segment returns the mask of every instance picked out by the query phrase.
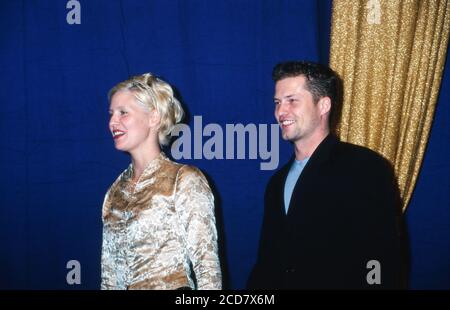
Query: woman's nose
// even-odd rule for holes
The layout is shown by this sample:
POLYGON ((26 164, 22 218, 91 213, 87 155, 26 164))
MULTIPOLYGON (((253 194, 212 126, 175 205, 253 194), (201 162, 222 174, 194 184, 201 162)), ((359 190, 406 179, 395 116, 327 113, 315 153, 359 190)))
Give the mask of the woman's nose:
POLYGON ((117 117, 113 114, 110 115, 109 125, 111 126, 118 123, 117 117))

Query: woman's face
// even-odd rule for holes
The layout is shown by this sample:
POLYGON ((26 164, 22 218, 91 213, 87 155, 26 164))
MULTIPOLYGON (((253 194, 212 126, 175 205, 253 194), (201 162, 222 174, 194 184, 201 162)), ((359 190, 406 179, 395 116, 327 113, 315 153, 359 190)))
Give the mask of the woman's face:
POLYGON ((144 151, 153 146, 155 140, 156 134, 153 129, 152 113, 137 103, 133 93, 129 91, 120 91, 115 93, 111 99, 109 111, 110 116, 109 127, 113 137, 116 149, 132 154, 140 150, 144 151))

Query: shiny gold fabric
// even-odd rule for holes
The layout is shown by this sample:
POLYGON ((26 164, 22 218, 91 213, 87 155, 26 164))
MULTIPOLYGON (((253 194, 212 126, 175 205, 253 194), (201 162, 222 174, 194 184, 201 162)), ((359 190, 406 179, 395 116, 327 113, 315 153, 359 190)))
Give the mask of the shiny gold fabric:
POLYGON ((148 165, 135 186, 131 182, 133 168, 131 164, 117 179, 106 194, 102 210, 103 222, 102 269, 101 289, 174 289, 185 287, 204 289, 221 289, 221 274, 218 254, 217 235, 215 224, 213 196, 204 175, 195 167, 173 163, 162 153, 148 165), (198 285, 196 288, 190 270, 194 272, 198 285))
POLYGON ((447 49, 450 24, 450 1, 440 0, 411 0, 407 1, 395 0, 334 0, 333 7, 330 65, 344 79, 344 102, 341 121, 338 132, 342 140, 366 146, 382 154, 392 162, 397 175, 405 209, 411 197, 425 151, 439 90, 447 49))

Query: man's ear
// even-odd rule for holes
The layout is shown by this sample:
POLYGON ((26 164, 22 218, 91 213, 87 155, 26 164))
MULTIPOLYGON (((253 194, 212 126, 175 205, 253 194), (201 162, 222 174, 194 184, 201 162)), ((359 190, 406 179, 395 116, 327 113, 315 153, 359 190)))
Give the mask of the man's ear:
POLYGON ((150 111, 149 121, 149 125, 152 127, 159 127, 161 119, 159 112, 155 109, 152 109, 154 110, 150 111))
POLYGON ((320 111, 320 114, 323 115, 327 114, 330 111, 331 107, 331 99, 328 97, 322 97, 319 101, 318 103, 320 111))

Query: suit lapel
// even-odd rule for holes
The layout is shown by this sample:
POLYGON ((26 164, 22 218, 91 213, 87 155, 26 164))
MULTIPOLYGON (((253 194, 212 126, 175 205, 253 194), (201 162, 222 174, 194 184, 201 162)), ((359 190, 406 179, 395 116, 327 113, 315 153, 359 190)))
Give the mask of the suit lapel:
MULTIPOLYGON (((317 169, 319 167, 330 160, 332 151, 334 147, 339 141, 337 138, 330 134, 319 144, 319 145, 311 156, 304 168, 297 181, 294 187, 287 215, 288 217, 292 215, 300 206, 300 200, 302 196, 302 193, 307 191, 310 184, 309 180, 316 178, 320 178, 320 176, 316 175, 317 169)), ((283 194, 284 192, 284 187, 287 177, 287 172, 284 178, 283 187, 283 194)), ((284 205, 284 195, 282 195, 283 199, 282 207, 284 205)), ((290 162, 289 167, 290 167, 294 158, 290 162)), ((287 171, 288 173, 290 168, 287 171)), ((285 212, 282 213, 286 214, 285 212)))

